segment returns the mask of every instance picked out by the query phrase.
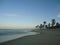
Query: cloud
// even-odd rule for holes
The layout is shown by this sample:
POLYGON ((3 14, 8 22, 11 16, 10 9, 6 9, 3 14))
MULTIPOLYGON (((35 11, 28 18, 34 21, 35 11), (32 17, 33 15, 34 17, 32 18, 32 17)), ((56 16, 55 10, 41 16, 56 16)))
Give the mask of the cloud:
POLYGON ((59 15, 56 16, 59 17, 60 17, 60 13, 59 15))
POLYGON ((17 16, 19 15, 15 14, 4 13, 1 15, 6 16, 17 16))
POLYGON ((18 16, 15 14, 5 14, 5 16, 18 16))

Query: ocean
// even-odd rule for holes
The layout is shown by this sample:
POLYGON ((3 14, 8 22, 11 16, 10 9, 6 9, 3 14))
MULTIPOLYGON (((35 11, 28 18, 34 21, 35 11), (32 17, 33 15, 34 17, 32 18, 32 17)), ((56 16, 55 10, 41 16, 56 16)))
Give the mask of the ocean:
POLYGON ((31 35, 36 35, 38 33, 34 32, 31 32, 31 30, 17 29, 0 29, 0 43, 12 40, 26 36, 31 35))

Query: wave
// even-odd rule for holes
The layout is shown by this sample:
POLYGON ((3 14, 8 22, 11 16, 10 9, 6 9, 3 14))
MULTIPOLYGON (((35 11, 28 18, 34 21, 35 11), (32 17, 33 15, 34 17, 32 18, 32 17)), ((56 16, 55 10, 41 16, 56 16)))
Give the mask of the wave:
POLYGON ((19 38, 30 35, 34 35, 39 34, 35 32, 31 32, 27 30, 0 30, 0 43, 8 41, 19 38))

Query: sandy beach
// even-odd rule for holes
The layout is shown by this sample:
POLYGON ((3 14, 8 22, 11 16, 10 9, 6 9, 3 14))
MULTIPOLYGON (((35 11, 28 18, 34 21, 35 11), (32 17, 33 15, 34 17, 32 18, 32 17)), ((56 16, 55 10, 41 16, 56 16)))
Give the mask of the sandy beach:
POLYGON ((60 45, 60 32, 58 31, 44 31, 40 32, 40 34, 27 36, 13 40, 7 42, 1 43, 0 44, 1 45, 60 45))

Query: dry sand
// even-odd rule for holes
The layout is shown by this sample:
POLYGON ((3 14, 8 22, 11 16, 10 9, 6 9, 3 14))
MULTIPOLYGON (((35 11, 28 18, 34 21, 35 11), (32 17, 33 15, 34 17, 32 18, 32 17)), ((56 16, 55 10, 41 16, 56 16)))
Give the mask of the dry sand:
POLYGON ((1 45, 60 45, 60 32, 58 31, 53 31, 45 32, 47 31, 43 31, 41 32, 40 33, 40 34, 29 36, 27 36, 17 39, 6 42, 0 44, 1 45))

